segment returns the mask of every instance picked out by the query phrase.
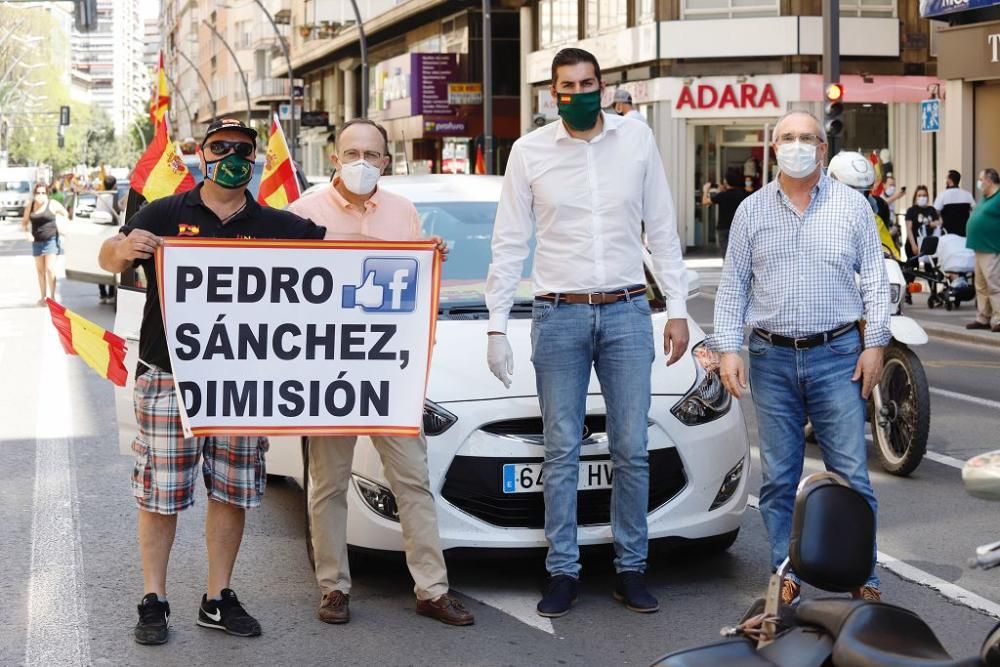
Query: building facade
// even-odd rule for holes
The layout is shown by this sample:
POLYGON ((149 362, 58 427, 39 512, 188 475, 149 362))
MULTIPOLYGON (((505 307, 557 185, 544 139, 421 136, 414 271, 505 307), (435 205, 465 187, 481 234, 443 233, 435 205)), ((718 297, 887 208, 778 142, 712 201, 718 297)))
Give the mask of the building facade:
POLYGON ((940 141, 945 169, 956 169, 966 176, 962 185, 971 189, 977 174, 986 167, 1000 168, 1000 0, 967 0, 956 2, 931 0, 924 5, 924 15, 935 23, 936 43, 940 77, 944 80, 940 141))
MULTIPOLYGON (((821 2, 813 0, 535 0, 521 9, 521 60, 526 75, 521 88, 521 128, 554 120, 557 112, 549 90, 551 59, 559 49, 573 44, 596 54, 604 71, 606 106, 617 88, 626 88, 655 132, 677 207, 679 234, 689 248, 715 245, 715 212, 700 205, 702 185, 720 182, 727 168, 737 168, 754 189, 773 178, 776 168, 767 146, 774 123, 787 109, 804 108, 822 118, 825 86, 821 75, 822 31, 821 2)), ((841 67, 846 106, 842 147, 870 154, 888 147, 891 164, 885 167, 910 191, 931 180, 933 147, 930 136, 920 132, 920 103, 939 82, 930 49, 930 26, 920 18, 918 0, 841 0, 841 67)))
POLYGON ((71 35, 72 84, 82 98, 106 112, 112 120, 117 137, 129 131, 138 115, 144 111, 149 99, 148 78, 142 65, 142 49, 143 30, 138 11, 138 0, 97 0, 97 28, 89 32, 80 32, 73 28, 71 35))

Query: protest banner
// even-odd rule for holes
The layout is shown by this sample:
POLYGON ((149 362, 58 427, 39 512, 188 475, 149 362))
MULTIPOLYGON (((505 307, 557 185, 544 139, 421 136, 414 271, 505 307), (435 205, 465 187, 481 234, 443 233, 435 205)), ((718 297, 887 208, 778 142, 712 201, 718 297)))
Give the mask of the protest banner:
POLYGON ((367 242, 167 238, 156 256, 164 326, 186 435, 339 435, 372 434, 413 436, 419 434, 436 321, 441 261, 433 242, 367 242))

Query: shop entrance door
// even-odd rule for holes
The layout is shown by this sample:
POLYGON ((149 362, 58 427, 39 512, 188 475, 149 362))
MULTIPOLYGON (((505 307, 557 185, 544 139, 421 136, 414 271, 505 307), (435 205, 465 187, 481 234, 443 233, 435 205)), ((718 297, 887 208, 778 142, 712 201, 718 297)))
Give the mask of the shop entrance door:
POLYGON ((743 188, 746 178, 752 182, 751 189, 756 190, 766 181, 763 177, 765 142, 765 124, 754 125, 735 124, 695 126, 695 203, 694 248, 701 250, 706 254, 712 254, 717 247, 717 210, 715 206, 702 207, 702 187, 707 182, 712 184, 710 192, 716 193, 728 169, 733 169, 740 174, 739 186, 743 188))

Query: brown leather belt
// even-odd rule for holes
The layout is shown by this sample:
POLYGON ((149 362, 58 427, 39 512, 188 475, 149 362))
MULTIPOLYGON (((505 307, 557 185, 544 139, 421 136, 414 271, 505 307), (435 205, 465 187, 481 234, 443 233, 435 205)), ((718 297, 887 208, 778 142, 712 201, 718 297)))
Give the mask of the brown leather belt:
POLYGON ((853 322, 829 331, 800 338, 793 338, 771 333, 759 328, 754 328, 753 332, 770 343, 777 346, 794 348, 799 350, 812 348, 818 346, 852 331, 857 327, 857 322, 853 322))
POLYGON ((636 285, 609 292, 598 292, 586 294, 572 293, 549 293, 535 296, 536 299, 574 304, 603 305, 630 299, 646 292, 646 285, 636 285))

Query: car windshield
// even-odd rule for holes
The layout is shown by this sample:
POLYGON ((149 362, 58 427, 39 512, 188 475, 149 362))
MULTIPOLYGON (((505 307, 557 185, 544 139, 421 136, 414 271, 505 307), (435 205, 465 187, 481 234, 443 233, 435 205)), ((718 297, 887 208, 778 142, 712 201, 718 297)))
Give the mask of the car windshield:
POLYGON ((5 192, 28 193, 31 188, 30 182, 26 181, 8 181, 3 183, 3 189, 5 192))
MULTIPOLYGON (((497 206, 497 202, 439 202, 429 203, 417 202, 415 206, 420 217, 423 234, 427 236, 437 235, 445 239, 450 249, 448 260, 443 264, 440 297, 440 305, 443 310, 464 307, 474 308, 485 307, 485 291, 487 274, 491 260, 491 244, 493 225, 497 206)), ((515 294, 515 302, 530 302, 532 298, 532 288, 530 279, 533 251, 524 263, 521 280, 515 294)))

